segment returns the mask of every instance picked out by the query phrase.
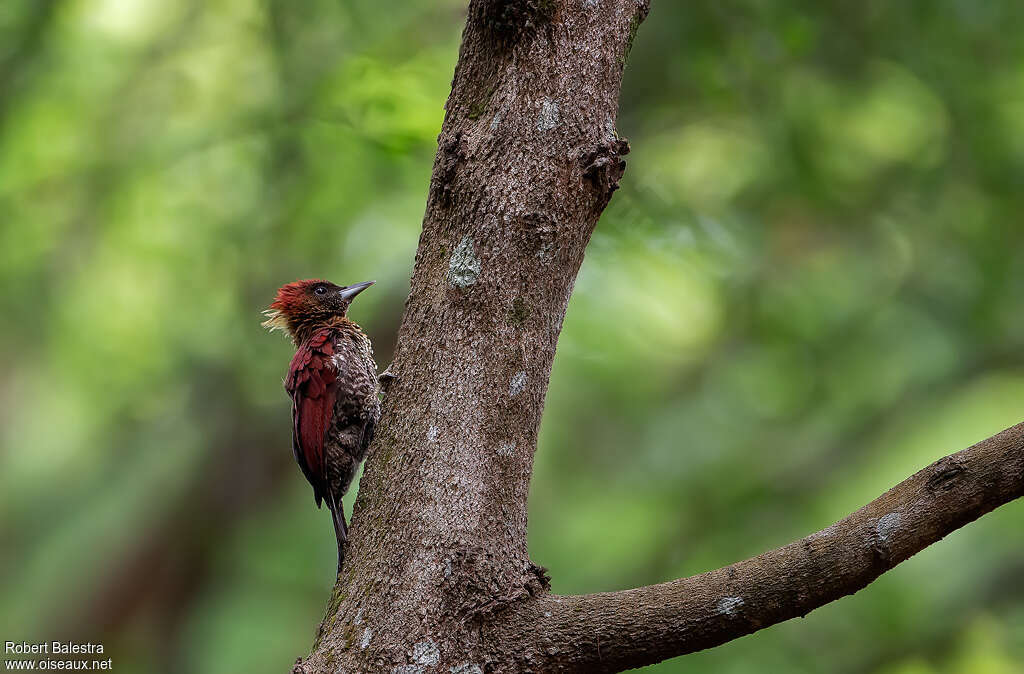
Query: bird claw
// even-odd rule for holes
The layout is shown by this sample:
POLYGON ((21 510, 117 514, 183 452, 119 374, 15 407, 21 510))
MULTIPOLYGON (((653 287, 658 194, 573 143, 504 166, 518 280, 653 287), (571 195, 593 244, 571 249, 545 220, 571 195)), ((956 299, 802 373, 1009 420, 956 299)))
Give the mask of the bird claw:
POLYGON ((378 375, 378 382, 383 392, 387 393, 387 390, 394 381, 400 377, 391 370, 391 364, 385 370, 378 375))

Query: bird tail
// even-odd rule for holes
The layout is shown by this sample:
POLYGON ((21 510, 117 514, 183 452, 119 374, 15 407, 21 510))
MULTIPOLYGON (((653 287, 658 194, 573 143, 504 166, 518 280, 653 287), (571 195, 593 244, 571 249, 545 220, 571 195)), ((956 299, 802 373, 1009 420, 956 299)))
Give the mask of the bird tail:
POLYGON ((344 545, 347 540, 347 526, 345 521, 343 505, 340 498, 331 493, 328 500, 329 508, 331 512, 336 535, 338 556, 337 570, 340 575, 344 557, 344 545))

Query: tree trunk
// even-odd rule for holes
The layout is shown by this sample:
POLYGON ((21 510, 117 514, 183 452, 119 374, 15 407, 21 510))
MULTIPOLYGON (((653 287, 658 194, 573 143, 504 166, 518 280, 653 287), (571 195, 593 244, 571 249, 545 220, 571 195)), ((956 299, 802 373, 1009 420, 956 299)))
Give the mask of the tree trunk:
POLYGON ((483 634, 488 622, 505 607, 548 589, 544 572, 529 561, 526 544, 527 496, 538 429, 555 349, 570 293, 592 231, 623 172, 628 144, 614 133, 621 77, 630 42, 648 7, 646 0, 521 0, 475 0, 471 5, 436 157, 416 262, 384 404, 381 426, 368 458, 353 516, 345 565, 306 671, 390 671, 393 666, 437 664, 467 671, 515 658, 483 634))
POLYGON ((874 503, 819 536, 711 574, 622 593, 564 598, 550 595, 544 570, 531 563, 527 553, 527 496, 538 430, 556 344, 573 284, 592 231, 624 171, 628 144, 614 131, 622 72, 635 33, 648 12, 648 0, 472 0, 441 134, 415 266, 376 439, 372 445, 353 514, 346 558, 310 657, 294 666, 296 673, 617 671, 719 643, 806 611, 856 589, 930 542, 1024 491, 1024 427, 1015 427, 955 464, 959 471, 932 467, 892 491, 918 498, 901 511, 899 498, 874 503), (843 578, 829 576, 821 562, 830 555, 848 564, 843 578), (798 583, 781 570, 792 563, 807 571, 798 583), (928 519, 951 502, 958 510, 928 519), (787 605, 783 591, 800 597, 787 605))

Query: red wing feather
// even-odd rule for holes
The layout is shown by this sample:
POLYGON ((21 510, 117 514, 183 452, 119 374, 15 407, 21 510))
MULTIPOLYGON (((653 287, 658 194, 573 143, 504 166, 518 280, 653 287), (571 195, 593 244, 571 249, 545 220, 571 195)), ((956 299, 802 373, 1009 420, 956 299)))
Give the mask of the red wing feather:
POLYGON ((330 362, 334 352, 333 340, 329 329, 316 333, 299 347, 291 363, 285 387, 293 402, 293 449, 296 460, 314 490, 314 496, 318 506, 326 494, 326 469, 324 457, 324 441, 333 416, 336 394, 336 371, 330 362))

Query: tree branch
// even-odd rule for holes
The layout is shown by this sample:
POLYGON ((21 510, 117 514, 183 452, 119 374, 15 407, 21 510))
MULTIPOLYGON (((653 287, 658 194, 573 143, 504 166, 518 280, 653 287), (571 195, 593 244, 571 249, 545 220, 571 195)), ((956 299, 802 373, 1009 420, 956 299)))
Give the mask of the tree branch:
POLYGON ((808 612, 863 588, 889 569, 991 510, 1024 495, 1024 426, 1023 422, 969 448, 936 461, 859 510, 822 531, 753 558, 689 578, 624 591, 576 596, 547 595, 522 605, 498 627, 500 637, 520 643, 525 661, 544 663, 544 672, 616 672, 716 646, 808 612))

